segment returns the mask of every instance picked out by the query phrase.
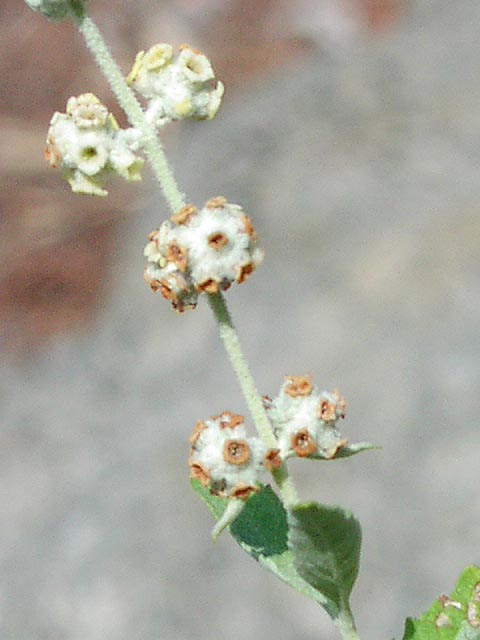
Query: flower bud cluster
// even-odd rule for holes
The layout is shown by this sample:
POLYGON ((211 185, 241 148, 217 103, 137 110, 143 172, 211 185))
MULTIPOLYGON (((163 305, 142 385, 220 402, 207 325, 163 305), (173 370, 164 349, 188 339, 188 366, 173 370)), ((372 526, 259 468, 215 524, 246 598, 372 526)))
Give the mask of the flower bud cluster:
POLYGON ((175 214, 158 229, 150 234, 144 253, 149 263, 144 274, 145 279, 152 289, 161 293, 180 312, 196 306, 199 294, 203 292, 211 294, 228 289, 233 282, 241 283, 246 280, 263 258, 263 253, 256 245, 256 235, 250 220, 245 214, 240 206, 228 203, 224 197, 217 197, 209 200, 199 212, 193 205, 188 205, 175 214))
POLYGON ((258 437, 247 437, 243 417, 226 411, 205 421, 198 421, 189 441, 191 446, 189 462, 190 472, 190 477, 199 480, 203 486, 208 487, 213 494, 218 496, 246 500, 252 493, 257 491, 258 476, 261 469, 265 449, 258 437))
MULTIPOLYGON (((69 3, 65 0, 25 0, 28 6, 34 11, 42 13, 44 16, 53 21, 60 21, 67 17, 70 13, 69 3)), ((84 6, 88 4, 89 0, 77 0, 78 4, 84 6)))
POLYGON ((51 120, 47 138, 45 156, 52 167, 61 166, 64 175, 74 192, 103 196, 108 192, 102 188, 110 175, 117 174, 129 181, 141 180, 140 171, 144 161, 134 153, 138 140, 134 130, 121 130, 112 114, 108 110, 92 93, 86 93, 68 100, 65 114, 56 112, 51 120))
POLYGON ((287 376, 277 396, 272 400, 266 398, 265 403, 267 414, 272 424, 278 443, 280 457, 284 459, 294 455, 302 458, 312 456, 331 460, 348 442, 340 433, 336 426, 337 419, 345 417, 345 402, 336 389, 332 392, 320 391, 317 386, 313 385, 310 376, 287 376))
POLYGON ((157 127, 171 121, 185 118, 200 119, 212 119, 219 109, 224 90, 222 82, 214 83, 215 76, 209 60, 204 54, 185 45, 180 46, 180 53, 175 60, 171 45, 162 43, 154 46, 147 52, 141 51, 137 56, 131 71, 126 81, 148 101, 146 116, 150 123, 157 127))

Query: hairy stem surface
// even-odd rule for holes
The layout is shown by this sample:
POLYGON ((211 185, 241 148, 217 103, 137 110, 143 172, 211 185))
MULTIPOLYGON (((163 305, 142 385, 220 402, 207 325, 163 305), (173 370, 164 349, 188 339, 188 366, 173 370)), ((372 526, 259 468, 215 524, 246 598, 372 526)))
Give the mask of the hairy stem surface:
POLYGON ((360 640, 360 639, 356 630, 354 622, 353 617, 349 609, 340 614, 334 621, 342 636, 343 640, 360 640))
MULTIPOLYGON (((276 449, 276 442, 271 425, 264 408, 261 397, 257 389, 247 362, 243 354, 237 332, 234 326, 223 295, 219 292, 208 296, 210 306, 218 324, 220 336, 227 352, 232 366, 235 372, 259 436, 267 447, 276 449)), ((272 473, 281 491, 283 500, 286 506, 291 506, 297 503, 298 499, 296 491, 285 464, 272 473)))

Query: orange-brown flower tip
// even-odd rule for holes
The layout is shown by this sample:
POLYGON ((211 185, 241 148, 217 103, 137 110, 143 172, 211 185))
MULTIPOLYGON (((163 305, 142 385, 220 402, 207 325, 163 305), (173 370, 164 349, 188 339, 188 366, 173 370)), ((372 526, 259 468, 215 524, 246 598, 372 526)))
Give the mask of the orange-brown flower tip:
POLYGON ((246 464, 250 458, 250 448, 245 440, 237 439, 230 439, 225 441, 223 448, 223 457, 226 462, 237 466, 246 464))
POLYGON ((187 309, 195 309, 196 305, 197 304, 191 304, 189 303, 187 304, 180 300, 172 300, 172 306, 174 311, 180 314, 184 313, 187 309))
POLYGON ((159 228, 158 228, 154 230, 148 235, 148 240, 151 241, 155 241, 155 239, 159 231, 159 228))
POLYGON ((251 220, 250 217, 245 214, 244 214, 242 218, 243 220, 245 233, 248 235, 255 241, 257 240, 257 236, 251 220))
POLYGON ((168 261, 174 263, 181 272, 185 272, 188 266, 188 253, 186 248, 180 246, 174 241, 172 241, 168 248, 165 256, 168 261))
POLYGON ((244 417, 238 414, 234 414, 230 411, 226 411, 221 414, 212 418, 214 420, 218 420, 220 429, 234 429, 239 425, 244 423, 244 417))
POLYGON ((196 207, 192 204, 188 204, 181 209, 176 213, 171 216, 170 219, 173 223, 187 225, 192 217, 198 212, 196 207))
POLYGON ((325 422, 335 422, 339 417, 344 418, 346 405, 344 398, 339 393, 336 388, 332 393, 326 394, 328 398, 322 398, 319 403, 317 410, 317 418, 325 422))
POLYGON ((146 268, 143 275, 145 282, 149 285, 153 292, 154 291, 158 291, 160 287, 160 283, 158 280, 150 278, 149 270, 150 269, 146 268))
POLYGON ((180 51, 189 50, 193 52, 194 54, 199 55, 204 55, 201 51, 185 43, 182 43, 179 47, 179 49, 180 51))
POLYGON ((211 478, 208 472, 202 465, 197 462, 190 462, 190 477, 193 479, 199 480, 201 484, 205 487, 209 486, 211 478))
POLYGON ((155 290, 159 290, 162 296, 166 299, 175 303, 177 302, 177 294, 173 290, 169 284, 164 280, 159 280, 155 290))
POLYGON ((213 279, 208 279, 196 285, 199 292, 204 292, 208 294, 215 294, 219 292, 220 286, 219 282, 213 279))
POLYGON ((207 427, 204 421, 200 420, 199 419, 196 423, 193 431, 189 438, 189 444, 193 447, 194 447, 200 436, 200 435, 207 427))
POLYGON ((240 284, 246 281, 249 276, 254 272, 255 268, 255 264, 252 262, 240 267, 239 267, 237 271, 236 282, 240 284))
POLYGON ((228 239, 226 235, 220 232, 214 232, 209 236, 207 240, 210 247, 216 251, 220 251, 222 248, 228 244, 228 239))
POLYGON ((300 397, 309 396, 313 389, 312 381, 310 374, 305 376, 286 376, 285 379, 287 383, 285 389, 285 393, 291 397, 300 397))
POLYGON ((225 197, 221 196, 211 197, 205 204, 205 207, 209 209, 223 209, 227 203, 227 199, 225 197))
POLYGON ((332 421, 336 420, 336 404, 330 403, 326 400, 322 400, 319 404, 318 409, 318 418, 326 422, 328 421, 332 421))
POLYGON ((296 455, 301 458, 306 457, 314 453, 317 448, 315 443, 313 439, 307 429, 303 429, 298 431, 291 436, 291 446, 296 455))
POLYGON ((252 494, 258 492, 259 488, 255 486, 242 484, 238 484, 233 490, 229 497, 231 498, 235 498, 246 501, 252 494))
POLYGON ((47 140, 47 145, 44 151, 44 158, 49 164, 51 168, 57 168, 61 160, 61 156, 57 146, 53 142, 52 140, 47 140))
POLYGON ((282 460, 280 454, 280 449, 270 449, 264 457, 264 465, 268 471, 272 472, 274 470, 280 468, 282 464, 282 460))

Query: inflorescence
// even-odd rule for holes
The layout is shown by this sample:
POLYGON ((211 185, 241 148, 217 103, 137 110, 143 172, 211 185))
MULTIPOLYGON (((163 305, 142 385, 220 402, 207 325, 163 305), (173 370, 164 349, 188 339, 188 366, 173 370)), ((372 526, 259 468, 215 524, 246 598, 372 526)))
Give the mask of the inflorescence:
POLYGON ((258 475, 261 469, 263 458, 265 454, 265 447, 258 437, 247 437, 243 417, 227 411, 206 421, 198 421, 189 440, 191 447, 189 462, 191 478, 197 479, 215 495, 246 500, 252 493, 257 491, 258 475))
POLYGON ((255 269, 263 258, 263 251, 257 247, 257 238, 250 219, 239 205, 228 203, 225 198, 220 196, 208 200, 202 209, 198 210, 192 205, 187 205, 162 224, 160 228, 150 234, 144 253, 149 263, 144 275, 146 281, 154 291, 158 291, 180 312, 196 306, 199 294, 203 293, 212 294, 227 290, 234 282, 243 283, 255 269))
MULTIPOLYGON (((139 155, 148 135, 148 127, 155 131, 170 122, 181 119, 207 120, 216 116, 224 91, 223 83, 217 82, 210 62, 204 54, 184 44, 175 58, 171 45, 162 43, 139 53, 125 82, 145 100, 144 117, 146 132, 135 127, 121 129, 113 116, 94 94, 87 93, 68 99, 65 113, 56 112, 50 122, 45 155, 51 166, 61 168, 73 191, 94 195, 106 195, 105 182, 114 173, 130 181, 140 180, 143 160, 139 155)), ((190 440, 189 475, 215 495, 231 499, 230 509, 217 525, 216 535, 238 515, 240 506, 259 489, 260 474, 264 471, 275 473, 289 457, 331 460, 347 450, 347 441, 338 430, 336 422, 345 416, 345 402, 338 392, 319 391, 308 376, 287 376, 275 399, 263 398, 264 408, 277 446, 269 447, 259 438, 247 435, 243 417, 226 411, 205 421, 198 421, 190 440)), ((234 282, 243 283, 263 260, 263 251, 257 247, 257 237, 251 221, 239 205, 230 203, 221 195, 208 200, 200 211, 192 204, 184 206, 150 234, 144 253, 148 263, 144 273, 145 280, 180 312, 196 306, 200 294, 215 295, 227 290, 234 282)), ((78 17, 89 0, 26 0, 29 6, 52 20, 59 20, 74 13, 78 17)))
POLYGON ((219 108, 225 88, 221 82, 214 83, 215 76, 210 62, 204 54, 186 45, 182 45, 178 57, 174 60, 173 47, 168 44, 162 43, 154 46, 147 52, 142 51, 138 53, 132 69, 126 80, 147 102, 146 119, 157 128, 174 120, 189 118, 200 120, 211 119, 215 116, 219 108))
MULTIPOLYGON (((135 127, 121 129, 113 116, 97 97, 89 92, 76 97, 71 97, 67 103, 66 113, 56 112, 51 120, 47 137, 46 158, 52 167, 61 167, 64 176, 74 192, 100 196, 106 195, 105 182, 111 175, 116 174, 129 181, 141 181, 141 171, 144 161, 138 154, 142 151, 143 133, 135 127)), ((136 60, 126 82, 145 99, 144 119, 154 131, 170 122, 181 119, 207 120, 215 116, 219 108, 224 91, 223 83, 216 81, 210 61, 204 54, 185 45, 180 46, 180 53, 175 59, 171 45, 162 43, 154 46, 148 51, 137 54, 136 60)), ((29 6, 53 19, 62 19, 68 12, 68 4, 62 0, 29 0, 29 6)))
POLYGON ((341 435, 336 425, 338 419, 345 417, 345 401, 339 394, 338 389, 332 392, 320 391, 317 386, 312 383, 310 376, 287 376, 278 394, 273 400, 265 399, 265 407, 279 445, 281 455, 284 459, 293 456, 304 457, 313 456, 318 458, 329 459, 334 458, 337 452, 347 444, 347 440, 341 435))
POLYGON ((115 173, 129 181, 141 180, 140 170, 145 162, 133 152, 138 148, 138 137, 133 129, 121 130, 113 116, 94 94, 86 93, 68 100, 65 113, 56 112, 52 117, 47 137, 45 156, 52 167, 61 166, 64 177, 69 183, 74 192, 100 196, 108 195, 103 187, 109 176, 115 173))
POLYGON ((214 495, 245 500, 259 488, 261 471, 275 471, 290 457, 323 459, 328 460, 335 458, 349 442, 340 433, 336 425, 337 419, 345 417, 345 402, 338 392, 319 391, 312 383, 310 376, 287 376, 278 394, 273 400, 265 398, 265 405, 277 443, 277 448, 268 448, 256 437, 247 437, 243 417, 227 411, 206 421, 198 421, 190 439, 191 448, 189 462, 191 478, 197 480, 214 495))

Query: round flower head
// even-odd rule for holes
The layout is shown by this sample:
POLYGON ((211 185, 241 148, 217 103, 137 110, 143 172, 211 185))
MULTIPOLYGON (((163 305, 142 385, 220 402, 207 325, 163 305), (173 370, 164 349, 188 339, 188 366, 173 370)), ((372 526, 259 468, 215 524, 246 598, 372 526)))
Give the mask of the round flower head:
POLYGON ((341 435, 336 426, 336 421, 345 416, 345 401, 336 390, 332 392, 320 391, 312 382, 310 376, 287 376, 277 397, 266 403, 267 414, 272 423, 277 440, 281 457, 286 458, 292 455, 303 457, 313 456, 328 459, 334 458, 338 451, 346 445, 348 441, 341 435))
POLYGON ((133 153, 130 135, 120 129, 113 116, 101 102, 91 93, 69 98, 65 114, 56 112, 51 120, 47 137, 46 158, 52 167, 60 166, 73 191, 95 195, 107 195, 103 186, 109 176, 115 173, 130 181, 141 180, 140 171, 144 161, 133 153))
MULTIPOLYGON (((72 13, 69 4, 66 0, 25 0, 27 5, 34 11, 42 13, 44 16, 53 21, 58 21, 62 20, 72 13)), ((77 0, 78 4, 84 7, 88 4, 89 0, 77 0)))
POLYGON ((181 46, 179 57, 173 59, 173 50, 170 45, 162 43, 154 46, 148 51, 139 53, 126 81, 148 101, 145 117, 157 127, 171 121, 185 118, 200 119, 212 119, 218 111, 224 91, 223 83, 219 82, 215 85, 212 67, 207 57, 203 54, 185 45, 181 46))
POLYGON ((246 280, 263 258, 263 253, 256 245, 256 235, 250 220, 245 214, 240 206, 228 203, 223 197, 217 197, 209 200, 199 212, 193 205, 186 206, 150 235, 144 253, 149 263, 145 271, 145 278, 153 290, 159 290, 164 297, 172 302, 175 309, 179 311, 195 307, 199 294, 203 292, 211 294, 228 289, 233 282, 241 283, 246 280))
POLYGON ((224 497, 246 500, 252 493, 257 491, 258 476, 262 466, 262 461, 265 451, 259 437, 247 437, 243 417, 229 412, 225 412, 206 421, 198 421, 190 438, 191 451, 189 461, 190 477, 199 480, 203 486, 208 487, 212 494, 224 497))

